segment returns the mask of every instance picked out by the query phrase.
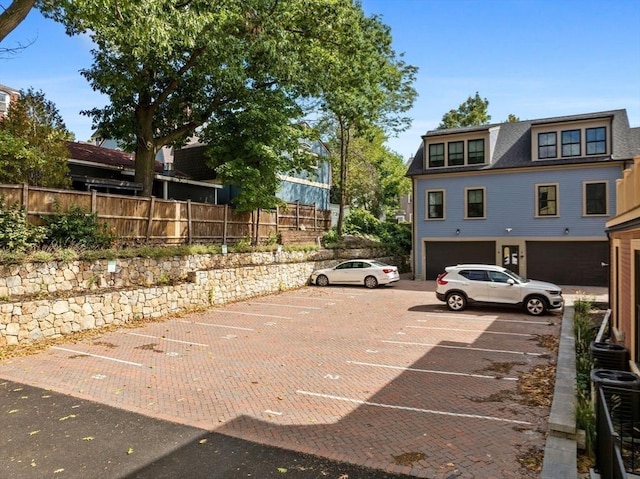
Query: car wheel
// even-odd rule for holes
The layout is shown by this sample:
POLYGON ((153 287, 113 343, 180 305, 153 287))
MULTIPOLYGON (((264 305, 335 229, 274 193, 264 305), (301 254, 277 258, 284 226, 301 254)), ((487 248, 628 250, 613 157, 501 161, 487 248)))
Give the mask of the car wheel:
POLYGON ((364 281, 364 285, 368 288, 373 289, 371 288, 375 288, 378 286, 378 282, 376 278, 373 276, 367 276, 364 281))
POLYGON ((465 309, 467 304, 467 300, 463 293, 453 292, 447 295, 446 299, 446 303, 448 308, 453 311, 461 311, 465 309))
POLYGON ((546 302, 543 297, 537 296, 532 296, 527 298, 525 304, 525 308, 527 312, 531 315, 535 316, 539 316, 545 314, 547 309, 546 302))
POLYGON ((329 283, 328 277, 325 275, 319 275, 316 279, 316 285, 321 286, 327 286, 329 283))

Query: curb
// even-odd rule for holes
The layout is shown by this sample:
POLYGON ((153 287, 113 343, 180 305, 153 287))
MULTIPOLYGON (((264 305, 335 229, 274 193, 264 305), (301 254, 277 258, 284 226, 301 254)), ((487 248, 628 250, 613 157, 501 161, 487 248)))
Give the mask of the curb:
POLYGON ((561 477, 565 479, 577 479, 577 445, 575 415, 575 390, 576 380, 575 357, 575 339, 573 329, 573 320, 574 310, 572 306, 566 306, 563 313, 558 355, 554 393, 549 419, 548 430, 548 435, 545 447, 541 479, 556 479, 561 477))

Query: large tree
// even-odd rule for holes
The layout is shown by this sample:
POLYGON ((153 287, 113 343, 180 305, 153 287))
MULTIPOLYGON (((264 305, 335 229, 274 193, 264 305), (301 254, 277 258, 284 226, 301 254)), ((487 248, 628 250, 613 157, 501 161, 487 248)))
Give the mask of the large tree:
POLYGON ((351 21, 350 41, 346 49, 340 49, 329 69, 325 72, 326 88, 323 97, 323 109, 334 124, 339 147, 338 189, 339 197, 339 212, 337 224, 338 235, 342 234, 345 207, 347 200, 347 185, 349 173, 349 158, 352 138, 373 138, 378 128, 388 135, 394 135, 410 126, 410 119, 404 114, 411 108, 417 94, 413 86, 418 68, 405 63, 401 55, 397 55, 391 45, 392 39, 389 27, 383 24, 378 17, 367 17, 361 16, 351 21))
MULTIPOLYGON (((400 196, 410 193, 411 189, 411 181, 405 176, 407 167, 400 155, 388 149, 385 145, 387 139, 381 129, 377 129, 370 137, 353 137, 350 142, 347 161, 349 168, 349 172, 346 182, 343 186, 346 206, 364 208, 378 218, 387 215, 392 215, 400 207, 400 196)), ((332 163, 335 170, 339 171, 340 160, 339 155, 332 155, 332 163)), ((335 135, 331 141, 330 145, 335 151, 339 151, 339 139, 335 135)), ((334 191, 340 191, 337 182, 334 186, 334 191)))
POLYGON ((25 183, 36 186, 57 187, 68 187, 70 183, 69 172, 67 163, 69 154, 65 142, 74 138, 67 129, 54 104, 46 99, 42 92, 30 90, 21 92, 20 100, 11 103, 7 116, 0 119, 0 183, 25 183))
POLYGON ((35 4, 37 0, 13 0, 6 8, 0 7, 0 8, 4 8, 0 14, 0 42, 24 20, 35 4))
MULTIPOLYGON (((166 0, 142 0, 138 2, 118 2, 86 0, 64 0, 49 14, 65 24, 69 33, 89 32, 96 45, 93 65, 82 72, 94 88, 110 97, 110 105, 87 111, 103 134, 124 141, 136 154, 136 181, 142 183, 144 195, 151 195, 155 155, 163 146, 180 145, 204 125, 209 131, 201 134, 214 138, 232 138, 228 131, 217 134, 210 130, 218 126, 227 128, 234 122, 224 121, 230 115, 251 111, 255 122, 261 106, 263 123, 277 116, 285 104, 291 114, 296 113, 293 107, 301 97, 320 97, 324 92, 325 72, 330 68, 339 50, 344 56, 348 49, 353 22, 364 17, 360 4, 350 0, 188 0, 181 2, 166 0)), ((354 48, 349 50, 354 63, 364 53, 354 48)), ((282 135, 292 130, 281 129, 282 135)))
POLYGON ((474 97, 469 96, 467 100, 458 107, 458 109, 453 109, 444 115, 437 129, 447 129, 488 124, 492 118, 488 113, 489 100, 481 98, 477 91, 474 97))

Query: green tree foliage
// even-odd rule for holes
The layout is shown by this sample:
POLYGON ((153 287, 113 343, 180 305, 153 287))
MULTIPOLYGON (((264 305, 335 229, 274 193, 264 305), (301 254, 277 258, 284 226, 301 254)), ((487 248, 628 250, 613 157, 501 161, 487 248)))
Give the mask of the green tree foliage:
POLYGON ((519 122, 520 120, 520 118, 513 114, 509 114, 507 119, 506 122, 511 123, 519 122))
POLYGON ((362 235, 375 238, 381 243, 390 254, 402 256, 409 254, 412 248, 411 233, 411 229, 409 225, 403 225, 391 222, 381 221, 366 210, 360 208, 356 208, 345 218, 345 233, 355 235, 362 235))
MULTIPOLYGON (((401 196, 411 192, 411 181, 405 176, 407 168, 400 155, 389 150, 384 144, 387 138, 381 129, 375 129, 373 134, 366 137, 355 137, 351 140, 348 155, 348 168, 349 172, 345 185, 345 201, 346 205, 364 208, 377 217, 385 215, 392 215, 400 206, 399 200, 401 196)), ((332 165, 335 171, 339 170, 340 158, 336 155, 332 155, 332 165)), ((339 152, 339 142, 335 136, 329 141, 334 150, 339 152)), ((337 182, 334 187, 339 188, 337 182)))
POLYGON ((0 249, 17 252, 22 252, 39 246, 45 236, 45 228, 41 226, 36 226, 27 222, 27 216, 25 208, 18 204, 7 205, 4 198, 0 198, 0 249))
POLYGON ((315 156, 300 148, 300 139, 318 135, 303 123, 292 123, 291 119, 301 114, 301 109, 296 105, 291 103, 282 90, 272 89, 263 91, 253 91, 251 101, 246 101, 244 106, 231 104, 226 108, 220 110, 216 117, 202 132, 200 139, 210 144, 208 152, 210 158, 209 165, 217 170, 217 178, 225 184, 240 185, 239 195, 234 200, 234 206, 240 211, 252 211, 259 208, 270 209, 282 203, 275 195, 280 183, 278 173, 291 171, 296 172, 310 168, 311 164, 318 160, 315 156))
POLYGON ((62 188, 70 187, 69 171, 67 163, 69 154, 66 145, 66 141, 73 138, 65 126, 54 104, 44 98, 44 93, 31 90, 21 93, 21 99, 11 103, 7 116, 0 119, 0 183, 28 183, 29 185, 62 188))
POLYGON ((348 177, 351 144, 352 138, 360 137, 365 138, 375 135, 376 128, 382 129, 385 134, 396 134, 410 126, 410 119, 404 114, 411 108, 417 94, 413 86, 417 71, 416 67, 406 64, 403 60, 391 47, 392 39, 389 27, 383 24, 378 17, 368 17, 360 16, 352 20, 347 42, 342 46, 328 70, 324 73, 326 88, 322 100, 322 108, 328 118, 334 124, 339 147, 338 188, 340 204, 337 227, 338 235, 342 234, 344 213, 344 208, 347 203, 348 177))
MULTIPOLYGON (((286 144, 292 131, 284 127, 278 111, 286 102, 288 114, 297 114, 294 107, 302 98, 321 98, 334 87, 341 71, 344 87, 352 88, 353 81, 360 81, 354 74, 346 75, 352 69, 362 72, 391 70, 390 65, 380 59, 361 61, 376 53, 375 46, 380 38, 366 38, 360 26, 374 20, 366 20, 360 4, 350 0, 236 0, 175 2, 167 0, 144 0, 136 2, 111 2, 87 0, 61 0, 47 13, 65 24, 70 34, 87 32, 96 44, 93 65, 82 72, 94 89, 110 97, 110 105, 87 111, 104 135, 123 141, 136 153, 136 181, 143 184, 143 195, 151 195, 155 154, 164 146, 179 146, 207 124, 207 137, 230 140, 226 146, 230 153, 236 144, 228 115, 249 112, 253 123, 271 129, 271 135, 284 134, 281 144, 286 144), (273 129, 268 125, 271 118, 276 118, 280 126, 273 129), (252 104, 255 100, 264 108, 260 113, 252 104), (266 101, 272 92, 279 101, 266 101), (353 32, 358 34, 359 43, 353 44, 353 32), (213 133, 212 128, 223 128, 228 130, 213 133)), ((235 166, 221 171, 242 185, 255 180, 257 159, 252 159, 248 165, 238 163, 243 158, 249 158, 244 150, 235 166)), ((391 102, 389 95, 380 98, 369 91, 378 104, 391 102)), ((376 83, 392 92, 396 91, 390 81, 376 83)), ((268 163, 272 163, 272 152, 263 152, 268 163)), ((265 177, 265 182, 272 186, 271 180, 265 177)), ((272 141, 265 149, 274 148, 272 141)))
POLYGON ((437 129, 448 129, 455 128, 488 124, 492 118, 488 113, 489 100, 481 98, 477 91, 474 97, 469 96, 467 100, 458 107, 458 109, 453 109, 444 115, 437 129))

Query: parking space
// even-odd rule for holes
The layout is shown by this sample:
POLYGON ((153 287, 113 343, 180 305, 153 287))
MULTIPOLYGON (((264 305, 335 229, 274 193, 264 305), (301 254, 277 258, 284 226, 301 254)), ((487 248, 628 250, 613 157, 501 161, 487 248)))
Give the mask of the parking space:
POLYGON ((555 360, 546 338, 558 336, 561 314, 535 318, 516 310, 471 309, 452 314, 436 299, 430 283, 402 280, 394 285, 371 290, 355 287, 308 287, 153 323, 138 329, 123 329, 95 339, 53 347, 40 354, 8 360, 0 364, 0 377, 108 404, 139 413, 253 441, 417 477, 496 478, 537 477, 521 467, 518 457, 543 448, 548 410, 523 401, 517 390, 520 375, 555 360))

